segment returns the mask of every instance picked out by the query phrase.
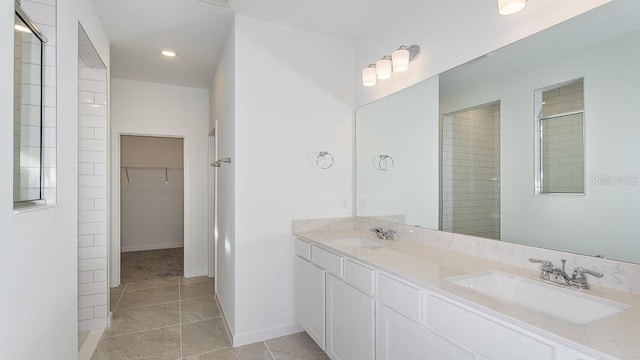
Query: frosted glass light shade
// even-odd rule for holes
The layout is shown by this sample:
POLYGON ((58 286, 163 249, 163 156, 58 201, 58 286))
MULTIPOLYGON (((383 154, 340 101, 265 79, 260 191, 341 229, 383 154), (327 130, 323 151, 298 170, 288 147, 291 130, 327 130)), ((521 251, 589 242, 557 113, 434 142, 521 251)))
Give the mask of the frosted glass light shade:
POLYGON ((500 15, 509 15, 514 14, 522 10, 526 5, 527 0, 498 0, 498 7, 500 15))
POLYGON ((392 57, 393 71, 396 72, 400 72, 408 70, 410 52, 404 47, 399 49, 392 52, 392 57))
POLYGON ((376 67, 373 65, 371 65, 367 67, 362 69, 362 76, 363 86, 372 86, 376 85, 377 80, 376 71, 376 67))
POLYGON ((390 57, 386 56, 376 62, 376 70, 377 78, 382 80, 383 79, 388 79, 391 77, 392 69, 392 61, 390 57))

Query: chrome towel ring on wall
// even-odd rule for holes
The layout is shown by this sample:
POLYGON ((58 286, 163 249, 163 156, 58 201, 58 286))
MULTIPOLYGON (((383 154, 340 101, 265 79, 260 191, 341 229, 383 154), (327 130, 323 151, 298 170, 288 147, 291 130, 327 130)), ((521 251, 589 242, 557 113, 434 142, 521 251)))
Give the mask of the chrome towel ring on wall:
POLYGON ((377 155, 374 159, 374 166, 377 170, 382 171, 388 171, 392 169, 394 165, 394 159, 390 155, 386 155, 382 154, 381 155, 377 155))
POLYGON ((328 152, 324 151, 322 151, 318 153, 318 154, 315 161, 316 163, 317 168, 325 170, 331 168, 333 165, 335 160, 332 154, 328 152))

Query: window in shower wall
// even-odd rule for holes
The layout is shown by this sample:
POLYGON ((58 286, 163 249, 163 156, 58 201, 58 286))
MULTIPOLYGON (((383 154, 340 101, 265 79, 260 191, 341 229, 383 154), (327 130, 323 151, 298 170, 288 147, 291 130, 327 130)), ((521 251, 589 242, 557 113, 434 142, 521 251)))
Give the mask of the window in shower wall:
POLYGON ((537 194, 584 194, 585 179, 584 172, 584 84, 583 79, 579 79, 535 91, 536 108, 536 177, 535 181, 537 194))
POLYGON ((442 120, 441 141, 442 145, 441 156, 441 229, 445 231, 494 239, 500 239, 500 102, 494 102, 488 104, 444 115, 442 120))

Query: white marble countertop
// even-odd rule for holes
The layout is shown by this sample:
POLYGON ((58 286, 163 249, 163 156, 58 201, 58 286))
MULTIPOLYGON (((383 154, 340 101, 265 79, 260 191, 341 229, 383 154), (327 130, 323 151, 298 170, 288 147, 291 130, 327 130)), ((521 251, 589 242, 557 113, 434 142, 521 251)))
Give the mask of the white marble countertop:
POLYGON ((343 254, 436 292, 447 296, 508 322, 597 358, 602 358, 601 352, 621 360, 640 359, 640 295, 633 294, 592 285, 592 289, 583 291, 587 294, 622 303, 631 306, 630 310, 584 325, 576 325, 552 318, 534 311, 493 298, 462 287, 445 280, 450 277, 490 270, 497 270, 531 279, 538 279, 539 271, 523 268, 528 265, 528 259, 524 259, 522 268, 419 243, 408 241, 399 238, 382 247, 370 248, 352 248, 327 239, 345 236, 354 236, 374 238, 371 233, 352 229, 298 232, 294 235, 323 247, 343 254))

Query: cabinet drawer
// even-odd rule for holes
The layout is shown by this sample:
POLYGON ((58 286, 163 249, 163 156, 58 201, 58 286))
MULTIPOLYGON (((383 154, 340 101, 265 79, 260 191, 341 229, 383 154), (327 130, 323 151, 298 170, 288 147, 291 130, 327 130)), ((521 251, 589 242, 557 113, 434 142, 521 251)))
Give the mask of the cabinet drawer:
POLYGON ((343 274, 343 260, 341 256, 335 254, 318 247, 312 245, 311 250, 311 261, 328 272, 342 278, 343 274))
POLYGON ((300 239, 296 238, 295 241, 295 254, 305 259, 310 260, 311 258, 311 248, 310 244, 300 239))
POLYGON ((420 320, 421 310, 421 289, 415 286, 398 279, 394 278, 382 273, 379 273, 377 279, 377 297, 379 301, 415 320, 420 320))
POLYGON ((430 296, 428 300, 428 323, 431 328, 481 354, 489 359, 496 360, 512 360, 516 358, 520 360, 552 360, 556 357, 553 346, 539 341, 524 334, 506 327, 472 312, 456 304, 451 303, 435 296, 430 296))
POLYGON ((367 294, 373 296, 375 292, 375 274, 374 270, 359 263, 353 261, 349 259, 344 259, 344 279, 347 283, 367 294))

